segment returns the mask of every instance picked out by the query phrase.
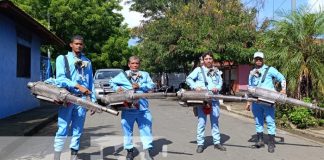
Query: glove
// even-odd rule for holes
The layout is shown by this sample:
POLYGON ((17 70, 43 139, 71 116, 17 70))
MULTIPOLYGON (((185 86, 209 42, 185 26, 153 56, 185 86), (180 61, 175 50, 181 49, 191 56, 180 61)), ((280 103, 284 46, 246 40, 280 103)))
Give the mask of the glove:
POLYGON ((78 84, 74 87, 80 90, 79 91, 85 95, 90 95, 92 92, 86 88, 78 84))

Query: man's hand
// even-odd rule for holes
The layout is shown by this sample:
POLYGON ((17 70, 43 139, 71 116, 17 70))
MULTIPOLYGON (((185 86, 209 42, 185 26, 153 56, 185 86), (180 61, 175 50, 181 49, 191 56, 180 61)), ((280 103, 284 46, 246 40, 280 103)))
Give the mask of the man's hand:
POLYGON ((138 89, 139 88, 139 84, 137 83, 133 83, 132 85, 133 89, 138 89))
POLYGON ((62 101, 54 100, 54 103, 57 105, 63 105, 64 107, 64 103, 62 101))
POLYGON ((120 86, 117 90, 117 93, 120 93, 124 91, 125 90, 121 87, 120 86))
POLYGON ((213 93, 217 93, 218 91, 218 89, 217 88, 214 88, 211 90, 213 93))
POLYGON ((202 88, 201 87, 197 87, 196 89, 195 87, 195 91, 202 91, 202 88))
POLYGON ((251 109, 251 103, 249 102, 248 101, 245 107, 245 110, 250 111, 251 109))
POLYGON ((80 90, 79 91, 85 95, 90 95, 92 92, 86 88, 78 84, 74 87, 80 90))
POLYGON ((209 103, 208 102, 205 106, 205 108, 211 108, 211 104, 209 103))
POLYGON ((281 90, 280 93, 285 94, 286 94, 286 91, 285 90, 281 90))
POLYGON ((91 109, 90 112, 91 117, 93 115, 96 113, 96 109, 91 109))

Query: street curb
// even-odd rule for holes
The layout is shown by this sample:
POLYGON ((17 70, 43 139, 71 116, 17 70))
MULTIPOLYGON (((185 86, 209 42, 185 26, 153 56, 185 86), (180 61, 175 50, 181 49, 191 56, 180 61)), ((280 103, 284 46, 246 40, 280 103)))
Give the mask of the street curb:
MULTIPOLYGON (((320 141, 320 143, 324 143, 324 135, 322 136, 321 136, 318 134, 312 133, 308 130, 304 130, 292 128, 286 129, 288 128, 282 128, 277 126, 278 129, 294 134, 299 135, 305 138, 316 141, 320 141), (308 137, 305 137, 306 136, 308 137)), ((244 114, 234 110, 229 110, 226 108, 230 107, 222 103, 220 108, 229 112, 232 113, 242 116, 247 118, 254 119, 254 117, 250 115, 244 114)))
POLYGON ((220 108, 225 110, 231 113, 233 113, 249 118, 254 119, 254 117, 249 115, 238 112, 239 111, 232 110, 230 106, 223 104, 219 105, 222 106, 220 108))
POLYGON ((23 131, 23 136, 31 136, 38 132, 38 131, 42 129, 48 124, 56 120, 57 120, 58 113, 56 113, 58 112, 54 113, 50 116, 48 117, 38 124, 27 129, 23 131))

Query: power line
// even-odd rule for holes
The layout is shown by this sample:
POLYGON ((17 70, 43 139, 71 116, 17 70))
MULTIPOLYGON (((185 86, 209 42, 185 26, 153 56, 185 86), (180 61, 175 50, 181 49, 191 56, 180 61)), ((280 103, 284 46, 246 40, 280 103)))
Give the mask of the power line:
POLYGON ((243 4, 246 6, 252 2, 254 0, 251 0, 246 3, 243 4))
POLYGON ((288 0, 284 0, 280 5, 275 11, 276 13, 278 9, 282 7, 282 5, 288 0))
POLYGON ((308 12, 310 12, 312 10, 316 3, 317 5, 318 1, 319 0, 316 0, 311 7, 308 12))
MULTIPOLYGON (((274 13, 277 12, 278 9, 282 7, 282 5, 287 1, 285 0, 284 0, 274 12, 273 10, 273 20, 274 18, 274 13)), ((273 6, 273 8, 274 8, 274 7, 273 6)))

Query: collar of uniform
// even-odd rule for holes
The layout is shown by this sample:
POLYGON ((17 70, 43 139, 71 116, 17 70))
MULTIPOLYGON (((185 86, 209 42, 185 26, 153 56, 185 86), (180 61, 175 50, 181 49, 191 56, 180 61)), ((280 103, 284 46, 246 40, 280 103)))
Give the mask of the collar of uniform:
POLYGON ((208 72, 209 71, 209 67, 208 69, 207 67, 203 65, 203 67, 202 65, 203 70, 208 72))
POLYGON ((207 67, 203 65, 202 67, 204 71, 205 72, 209 72, 210 70, 211 69, 217 69, 213 67, 212 68, 207 68, 207 67))
POLYGON ((268 66, 264 64, 263 65, 261 68, 263 70, 267 68, 268 66))
MULTIPOLYGON (((125 71, 127 74, 131 72, 131 70, 127 70, 125 71)), ((141 73, 141 71, 140 70, 136 71, 141 73)))
POLYGON ((70 56, 74 58, 75 57, 79 58, 80 60, 81 58, 84 54, 82 53, 79 54, 81 55, 77 56, 72 52, 68 52, 68 56, 70 56))

